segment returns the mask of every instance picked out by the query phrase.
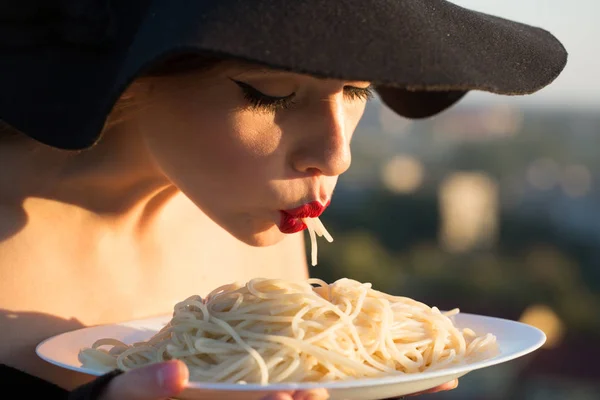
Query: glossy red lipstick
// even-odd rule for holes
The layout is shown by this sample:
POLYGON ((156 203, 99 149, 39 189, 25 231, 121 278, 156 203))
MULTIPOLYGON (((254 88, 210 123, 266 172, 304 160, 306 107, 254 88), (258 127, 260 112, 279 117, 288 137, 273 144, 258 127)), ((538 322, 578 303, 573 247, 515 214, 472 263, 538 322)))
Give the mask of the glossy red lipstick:
POLYGON ((293 233, 301 231, 305 229, 306 225, 302 220, 302 218, 315 218, 320 216, 330 203, 323 205, 316 201, 314 201, 290 210, 280 210, 281 218, 279 228, 282 233, 293 233))

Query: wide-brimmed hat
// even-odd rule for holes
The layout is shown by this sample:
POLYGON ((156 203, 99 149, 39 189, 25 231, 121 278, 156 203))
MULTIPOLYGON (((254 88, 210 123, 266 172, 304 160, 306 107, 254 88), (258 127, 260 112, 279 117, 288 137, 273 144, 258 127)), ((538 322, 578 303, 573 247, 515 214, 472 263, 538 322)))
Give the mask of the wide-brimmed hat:
POLYGON ((205 52, 262 64, 276 68, 323 77, 372 82, 384 103, 401 115, 410 118, 422 118, 434 115, 455 103, 468 91, 477 90, 506 95, 523 95, 535 92, 552 82, 564 68, 568 56, 561 43, 550 33, 542 29, 463 8, 443 0, 69 0, 0 0, 0 119, 42 143, 65 149, 84 149, 98 141, 107 117, 115 103, 130 83, 151 65, 168 56, 183 53, 205 52))

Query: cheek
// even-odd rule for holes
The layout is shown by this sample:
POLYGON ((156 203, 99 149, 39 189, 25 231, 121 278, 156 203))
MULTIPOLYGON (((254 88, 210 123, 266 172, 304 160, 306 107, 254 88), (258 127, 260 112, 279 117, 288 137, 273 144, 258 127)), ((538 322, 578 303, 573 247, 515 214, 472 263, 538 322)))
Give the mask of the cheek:
POLYGON ((349 104, 346 109, 345 116, 346 119, 345 124, 350 140, 351 139, 361 119, 364 114, 367 104, 366 102, 358 102, 353 104, 349 104))
POLYGON ((150 151, 165 174, 183 190, 194 193, 202 188, 244 196, 250 196, 269 181, 276 177, 285 157, 280 153, 281 131, 265 116, 257 115, 251 116, 241 111, 231 111, 214 107, 204 107, 200 110, 188 110, 183 106, 174 111, 163 113, 155 112, 151 124, 147 123, 144 129, 150 151))
POLYGON ((266 114, 263 115, 246 112, 241 112, 230 116, 230 123, 228 131, 230 132, 230 142, 232 146, 232 150, 253 160, 259 160, 268 161, 264 164, 270 164, 269 160, 277 160, 283 153, 283 138, 282 131, 274 122, 272 117, 266 114))

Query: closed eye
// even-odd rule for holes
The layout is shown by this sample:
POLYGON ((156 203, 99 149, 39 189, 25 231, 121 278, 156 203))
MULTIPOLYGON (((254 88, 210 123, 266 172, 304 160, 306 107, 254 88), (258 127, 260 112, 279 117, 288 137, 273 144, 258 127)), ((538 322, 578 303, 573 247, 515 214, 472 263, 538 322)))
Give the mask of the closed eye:
POLYGON ((344 94, 348 99, 353 100, 360 100, 367 101, 373 98, 374 94, 373 87, 369 86, 365 88, 363 88, 352 86, 344 86, 344 94))
POLYGON ((288 108, 293 104, 293 100, 295 96, 295 92, 289 95, 280 97, 276 96, 271 96, 261 92, 247 83, 231 79, 235 84, 239 86, 243 93, 246 100, 253 108, 265 111, 276 111, 288 108))
MULTIPOLYGON (((264 93, 252 86, 246 83, 232 79, 233 82, 242 90, 245 100, 249 103, 252 108, 259 110, 273 112, 289 108, 294 104, 295 93, 292 93, 286 96, 271 96, 264 93)), ((364 88, 348 85, 343 88, 345 98, 351 101, 355 101, 359 100, 366 101, 370 100, 374 95, 373 87, 371 86, 364 88)))

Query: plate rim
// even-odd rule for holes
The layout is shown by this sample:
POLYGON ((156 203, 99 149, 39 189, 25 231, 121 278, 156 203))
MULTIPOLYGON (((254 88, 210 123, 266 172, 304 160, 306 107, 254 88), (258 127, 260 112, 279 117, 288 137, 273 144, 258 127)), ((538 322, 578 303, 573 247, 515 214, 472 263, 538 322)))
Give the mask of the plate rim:
MULTIPOLYGON (((532 325, 511 319, 479 314, 459 312, 460 317, 473 318, 482 322, 489 321, 529 330, 533 334, 537 335, 536 341, 516 351, 506 354, 502 354, 489 359, 442 369, 412 374, 401 374, 382 377, 320 382, 292 382, 263 385, 255 383, 243 384, 230 383, 190 381, 186 386, 185 390, 243 391, 272 391, 305 390, 320 388, 331 390, 343 390, 362 387, 372 387, 386 385, 408 383, 440 378, 447 376, 462 376, 470 372, 508 362, 532 353, 542 347, 547 339, 546 334, 540 329, 532 325)), ((104 375, 103 371, 66 364, 46 356, 42 350, 49 343, 67 335, 80 334, 84 331, 92 331, 99 328, 109 328, 113 326, 134 326, 154 321, 171 320, 172 314, 165 314, 108 324, 90 325, 48 337, 37 344, 35 349, 36 355, 47 362, 61 368, 94 376, 104 375)))

